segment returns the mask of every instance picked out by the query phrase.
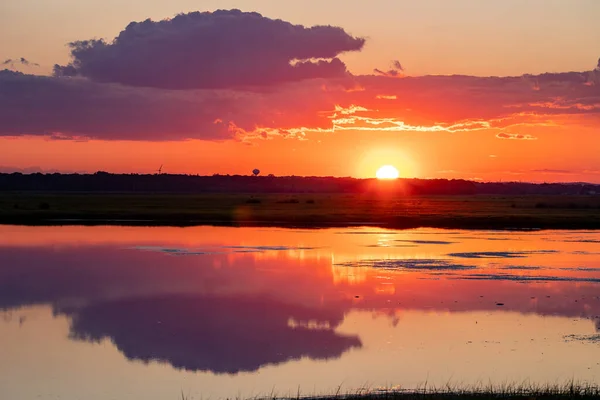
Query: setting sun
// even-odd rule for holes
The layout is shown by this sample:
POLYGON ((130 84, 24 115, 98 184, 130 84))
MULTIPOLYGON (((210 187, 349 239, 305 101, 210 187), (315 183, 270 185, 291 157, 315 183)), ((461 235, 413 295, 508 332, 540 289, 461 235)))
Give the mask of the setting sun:
POLYGON ((377 179, 384 179, 388 180, 393 179, 397 179, 399 176, 399 172, 394 166, 388 165, 386 165, 381 167, 377 170, 376 175, 377 179))

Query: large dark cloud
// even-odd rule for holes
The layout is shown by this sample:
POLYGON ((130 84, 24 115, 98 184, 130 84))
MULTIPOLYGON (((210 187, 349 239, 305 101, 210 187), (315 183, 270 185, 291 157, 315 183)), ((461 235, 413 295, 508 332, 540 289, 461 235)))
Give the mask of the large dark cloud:
POLYGON ((151 88, 129 87, 117 84, 99 84, 83 78, 58 78, 30 75, 5 70, 0 72, 0 136, 37 135, 60 139, 73 139, 80 140, 82 136, 107 140, 179 140, 186 139, 223 140, 244 137, 241 133, 261 127, 275 126, 279 128, 320 125, 328 122, 326 118, 318 115, 318 110, 331 108, 331 93, 325 93, 321 88, 322 82, 316 79, 307 84, 289 84, 263 91, 197 90, 180 91, 151 88))
POLYGON ((225 139, 231 137, 226 126, 216 125, 212 122, 220 115, 216 110, 223 109, 234 109, 232 103, 224 94, 212 93, 194 97, 152 89, 133 90, 117 85, 99 84, 83 79, 58 79, 49 77, 28 75, 6 71, 0 73, 0 131, 4 135, 48 135, 58 134, 68 137, 83 136, 106 139, 168 139, 173 132, 180 138, 199 136, 206 139, 225 139))
POLYGON ((98 83, 85 78, 47 77, 28 75, 5 70, 0 72, 0 136, 42 135, 58 139, 80 140, 85 137, 107 140, 123 139, 136 140, 174 140, 191 139, 214 140, 265 138, 274 135, 302 137, 304 132, 324 130, 407 131, 451 131, 495 128, 497 134, 514 125, 514 130, 523 130, 522 124, 541 124, 576 118, 598 117, 600 113, 600 71, 576 72, 515 77, 434 76, 394 78, 379 76, 358 76, 335 79, 312 79, 300 82, 248 89, 210 89, 176 90, 128 86, 112 83, 98 83))
POLYGON ((365 43, 365 39, 352 37, 341 28, 329 26, 316 26, 308 28, 280 20, 273 20, 256 13, 243 12, 239 10, 220 10, 213 12, 195 12, 160 21, 131 22, 111 43, 101 40, 87 40, 70 43, 73 62, 65 66, 55 66, 55 74, 59 76, 83 76, 99 82, 113 82, 127 85, 177 89, 204 88, 227 88, 251 85, 268 85, 314 78, 330 78, 347 75, 346 66, 336 57, 343 52, 360 50, 365 43))

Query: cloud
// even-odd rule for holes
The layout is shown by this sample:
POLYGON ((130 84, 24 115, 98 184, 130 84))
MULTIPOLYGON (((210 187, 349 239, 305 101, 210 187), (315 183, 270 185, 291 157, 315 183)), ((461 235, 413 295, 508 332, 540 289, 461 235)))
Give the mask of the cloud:
POLYGON ((374 75, 397 78, 395 77, 401 77, 403 72, 404 72, 404 68, 401 63, 397 60, 393 60, 391 64, 391 69, 384 71, 376 68, 372 71, 376 74, 374 75))
MULTIPOLYGON (((168 20, 132 22, 112 41, 92 40, 71 42, 72 63, 55 67, 55 77, 37 76, 8 70, 0 71, 0 136, 39 135, 54 140, 183 140, 187 139, 252 141, 282 137, 308 140, 311 134, 339 131, 443 133, 490 130, 500 139, 535 140, 526 130, 531 127, 559 127, 574 123, 596 125, 600 110, 600 70, 507 77, 441 76, 404 77, 404 65, 394 59, 387 71, 376 69, 374 75, 351 75, 337 56, 344 52, 361 50, 366 40, 349 35, 341 28, 329 26, 306 27, 237 10, 215 12, 182 14, 168 20), (506 131, 525 132, 517 135, 506 131)), ((4 60, 5 67, 35 65, 24 58, 4 60)))
POLYGON ((558 169, 535 169, 531 171, 533 172, 547 174, 573 174, 577 172, 575 171, 558 169))
MULTIPOLYGON (((242 140, 247 133, 264 128, 278 128, 281 135, 286 135, 285 130, 304 126, 313 128, 327 127, 331 124, 326 115, 320 115, 319 111, 329 109, 334 103, 332 94, 344 91, 341 85, 336 91, 322 92, 322 80, 314 80, 308 83, 284 85, 264 92, 221 90, 167 90, 152 88, 128 87, 116 84, 102 84, 79 78, 59 78, 29 75, 6 70, 0 72, 0 136, 38 135, 57 140, 83 140, 87 138, 106 140, 179 140, 189 139, 212 140, 242 140)), ((290 130, 290 134, 298 133, 290 130)))
POLYGON ((392 63, 392 65, 395 69, 400 71, 404 71, 404 68, 398 60, 394 60, 392 63))
POLYGON ((26 59, 22 57, 19 60, 20 63, 27 66, 39 66, 39 64, 31 62, 26 59))
POLYGON ((385 100, 396 100, 397 98, 397 96, 395 95, 378 95, 377 94, 376 99, 385 100))
POLYGON ((9 68, 13 69, 18 65, 39 67, 39 64, 30 61, 23 57, 21 57, 17 59, 7 59, 0 64, 0 65, 4 66, 8 66, 9 68))
POLYGON ((219 107, 233 106, 232 100, 219 93, 203 94, 194 98, 193 94, 177 94, 153 89, 133 90, 118 85, 98 84, 82 79, 58 79, 50 77, 36 76, 5 71, 0 73, 0 135, 8 136, 21 135, 40 135, 54 138, 81 137, 108 139, 166 140, 173 138, 200 137, 213 140, 231 138, 226 124, 213 124, 219 107))
POLYGON ((345 109, 337 106, 334 114, 330 117, 333 125, 330 131, 343 131, 347 130, 360 131, 412 132, 457 132, 490 129, 490 124, 485 121, 470 121, 442 122, 427 124, 412 124, 398 118, 379 115, 380 110, 372 110, 354 105, 352 105, 345 109))
MULTIPOLYGON (((560 110, 571 110, 573 113, 589 111, 600 110, 600 98, 574 99, 567 99, 560 97, 550 100, 552 101, 542 101, 529 103, 526 106, 533 108, 542 108, 560 110)), ((518 105, 522 107, 524 105, 518 105)))
POLYGON ((175 89, 210 88, 228 88, 248 86, 263 86, 315 78, 329 78, 347 76, 346 65, 336 57, 343 52, 362 50, 366 39, 351 36, 341 28, 330 26, 315 26, 309 28, 280 20, 273 20, 256 13, 243 12, 239 10, 219 10, 214 12, 181 14, 171 19, 156 21, 131 22, 111 43, 100 39, 77 41, 70 44, 73 61, 67 66, 56 65, 54 71, 56 76, 82 76, 98 82, 120 83, 125 85, 175 89))
POLYGON ((600 113, 600 86, 586 86, 586 77, 600 72, 568 73, 532 77, 539 82, 540 90, 532 90, 527 80, 517 77, 428 76, 397 79, 379 76, 358 76, 333 79, 313 79, 264 87, 228 89, 202 89, 180 90, 128 86, 112 83, 98 83, 86 78, 50 77, 30 75, 6 70, 0 72, 0 136, 39 135, 58 140, 83 140, 90 138, 105 140, 261 140, 281 136, 289 138, 306 139, 308 133, 341 131, 388 132, 454 132, 493 130, 503 139, 535 139, 527 134, 508 134, 509 130, 525 130, 529 126, 564 126, 576 118, 597 117, 600 113), (362 90, 348 90, 358 87, 362 90))
POLYGON ((17 167, 9 166, 0 166, 0 173, 21 173, 25 174, 42 173, 47 174, 54 173, 58 173, 62 171, 54 169, 44 169, 38 166, 34 166, 21 168, 17 167))
POLYGON ((517 134, 504 132, 500 132, 495 136, 500 139, 521 140, 537 140, 537 138, 530 135, 517 134))

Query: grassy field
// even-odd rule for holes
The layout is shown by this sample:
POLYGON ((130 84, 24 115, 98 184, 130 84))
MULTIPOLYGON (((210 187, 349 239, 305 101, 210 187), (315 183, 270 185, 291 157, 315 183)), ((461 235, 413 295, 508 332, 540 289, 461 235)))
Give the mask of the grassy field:
POLYGON ((88 194, 16 193, 0 193, 0 223, 37 225, 74 224, 164 225, 183 226, 206 224, 220 225, 314 227, 369 225, 393 228, 429 227, 483 229, 600 229, 600 196, 527 196, 523 197, 455 196, 402 197, 345 194, 325 195, 214 195, 140 194, 88 194))

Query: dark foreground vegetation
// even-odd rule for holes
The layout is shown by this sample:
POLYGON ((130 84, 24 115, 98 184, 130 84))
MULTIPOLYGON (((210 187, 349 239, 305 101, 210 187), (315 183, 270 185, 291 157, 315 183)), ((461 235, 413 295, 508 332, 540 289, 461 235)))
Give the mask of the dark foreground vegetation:
MULTIPOLYGON (((499 386, 485 385, 461 389, 453 386, 449 386, 441 388, 431 388, 427 387, 413 390, 376 390, 360 389, 352 393, 346 394, 337 393, 329 396, 303 396, 299 393, 285 397, 281 397, 275 394, 265 397, 257 397, 253 400, 285 400, 411 400, 485 400, 512 399, 535 400, 573 399, 590 400, 600 398, 600 386, 589 384, 582 384, 569 383, 541 386, 528 384, 514 385, 507 384, 499 386)), ((182 400, 187 398, 182 394, 182 400)))
POLYGON ((185 194, 96 193, 0 192, 0 224, 54 225, 67 224, 90 225, 160 225, 187 226, 204 224, 234 226, 272 226, 318 228, 322 227, 367 225, 391 228, 405 228, 424 227, 478 229, 600 229, 600 196, 493 196, 487 195, 455 196, 406 196, 387 193, 346 194, 185 194))
POLYGON ((600 186, 585 184, 480 183, 462 180, 426 180, 410 179, 390 181, 378 181, 373 179, 293 177, 215 176, 208 177, 181 175, 116 175, 100 172, 91 175, 33 174, 0 174, 0 223, 41 225, 66 224, 170 225, 184 226, 205 224, 243 226, 323 227, 368 225, 392 228, 434 227, 443 228, 491 229, 600 229, 600 186))
POLYGON ((337 178, 332 177, 262 176, 219 175, 209 176, 179 175, 166 175, 111 174, 102 172, 91 174, 24 174, 18 173, 0 174, 0 191, 94 192, 163 193, 186 193, 191 194, 224 193, 232 194, 247 193, 263 194, 268 193, 300 193, 355 194, 378 193, 382 190, 400 195, 587 195, 600 194, 600 185, 580 183, 556 183, 540 184, 517 182, 478 182, 463 180, 431 179, 400 179, 392 181, 379 181, 375 179, 337 178))

